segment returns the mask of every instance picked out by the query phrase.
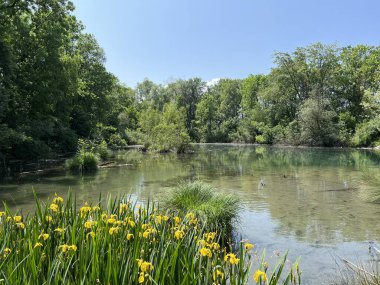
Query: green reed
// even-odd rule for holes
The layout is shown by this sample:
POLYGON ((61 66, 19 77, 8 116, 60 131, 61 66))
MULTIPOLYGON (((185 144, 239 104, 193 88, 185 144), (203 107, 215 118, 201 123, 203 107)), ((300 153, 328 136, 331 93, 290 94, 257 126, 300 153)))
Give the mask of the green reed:
POLYGON ((300 273, 292 267, 288 273, 283 273, 286 257, 280 261, 280 265, 271 271, 260 261, 255 262, 257 254, 250 242, 240 242, 233 253, 230 247, 220 246, 220 235, 216 232, 207 232, 201 218, 192 213, 175 214, 169 211, 160 212, 157 205, 149 202, 141 206, 126 200, 109 199, 104 203, 93 205, 86 204, 77 209, 75 199, 69 195, 65 203, 61 197, 55 196, 51 203, 45 204, 36 199, 36 209, 34 213, 24 216, 19 213, 13 215, 5 205, 5 211, 0 213, 0 280, 5 284, 232 284, 245 284, 255 276, 257 284, 299 284, 294 275, 300 273), (261 269, 251 274, 252 265, 261 269))

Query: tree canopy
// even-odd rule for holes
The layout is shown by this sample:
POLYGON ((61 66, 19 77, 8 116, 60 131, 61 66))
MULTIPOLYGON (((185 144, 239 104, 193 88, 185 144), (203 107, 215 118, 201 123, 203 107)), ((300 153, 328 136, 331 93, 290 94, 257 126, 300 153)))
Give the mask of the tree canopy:
POLYGON ((82 23, 73 15, 74 7, 72 2, 65 0, 3 0, 0 4, 0 159, 3 165, 11 159, 33 159, 76 151, 79 139, 89 139, 103 141, 109 145, 121 145, 125 142, 143 144, 152 149, 160 151, 183 151, 189 142, 232 142, 297 144, 323 146, 374 146, 380 144, 380 47, 362 45, 342 47, 317 43, 307 47, 301 47, 290 53, 275 53, 275 67, 267 74, 250 75, 243 79, 224 78, 211 84, 197 78, 175 80, 165 85, 157 84, 147 79, 137 85, 134 89, 124 85, 105 68, 105 54, 93 35, 85 33, 82 23))

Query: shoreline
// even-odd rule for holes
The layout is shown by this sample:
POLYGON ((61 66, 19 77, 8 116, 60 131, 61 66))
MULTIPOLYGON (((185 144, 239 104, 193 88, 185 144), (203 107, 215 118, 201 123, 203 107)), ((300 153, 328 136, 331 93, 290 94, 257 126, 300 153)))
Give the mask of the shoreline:
MULTIPOLYGON (((359 150, 380 151, 380 147, 340 147, 332 146, 334 147, 312 146, 299 145, 273 144, 243 143, 190 143, 191 146, 220 146, 243 147, 251 147, 253 146, 258 147, 260 146, 269 148, 310 150, 314 149, 337 150, 359 150)), ((64 171, 65 169, 64 165, 66 160, 73 156, 66 156, 62 161, 62 156, 58 155, 59 158, 55 159, 49 158, 42 158, 36 161, 29 161, 17 160, 18 163, 25 165, 39 165, 41 161, 49 161, 53 163, 52 167, 40 168, 30 170, 26 171, 14 172, 10 175, 6 175, 0 178, 0 183, 5 182, 8 180, 14 180, 23 177, 37 175, 52 171, 64 171)), ((141 149, 144 145, 129 145, 123 148, 113 149, 113 151, 132 150, 136 150, 141 149)), ((106 164, 113 161, 111 160, 103 162, 106 164)), ((105 168, 109 168, 100 165, 99 169, 105 168)), ((128 164, 124 164, 127 166, 128 164)))

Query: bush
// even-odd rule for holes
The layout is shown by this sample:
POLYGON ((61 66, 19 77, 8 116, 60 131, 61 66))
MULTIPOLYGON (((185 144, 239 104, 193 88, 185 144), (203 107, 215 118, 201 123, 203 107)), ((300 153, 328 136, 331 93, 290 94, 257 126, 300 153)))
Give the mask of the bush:
POLYGON ((109 145, 112 147, 122 147, 127 145, 127 142, 121 137, 119 133, 114 133, 116 134, 112 134, 109 139, 109 145))
POLYGON ((316 146, 330 146, 334 145, 338 141, 339 127, 336 123, 337 115, 335 111, 331 110, 331 104, 329 100, 316 98, 309 98, 303 102, 299 112, 299 118, 300 134, 301 142, 307 145, 316 146))
POLYGON ((164 107, 161 115, 157 110, 150 108, 145 111, 141 114, 141 129, 145 135, 143 143, 145 148, 158 152, 164 152, 175 151, 178 153, 185 152, 189 145, 190 139, 185 126, 185 118, 186 110, 183 108, 179 108, 173 103, 167 103, 164 107))
POLYGON ((255 141, 260 144, 266 144, 267 142, 267 141, 263 135, 258 135, 255 137, 255 141))
POLYGON ((99 154, 99 155, 102 160, 106 160, 109 156, 108 146, 106 142, 103 140, 100 144, 95 147, 95 152, 99 154))
POLYGON ((182 212, 193 212, 207 221, 208 226, 211 228, 223 228, 230 232, 231 232, 233 224, 238 218, 240 208, 240 201, 235 197, 228 195, 216 194, 214 189, 209 185, 199 181, 195 181, 193 182, 181 183, 171 193, 165 204, 167 208, 182 212))
POLYGON ((77 154, 73 157, 73 158, 66 161, 66 165, 68 169, 74 172, 87 172, 96 170, 98 167, 98 159, 96 155, 90 152, 81 152, 77 154))
POLYGON ((377 117, 369 121, 358 125, 354 136, 352 139, 352 142, 353 146, 375 146, 379 144, 380 138, 380 117, 377 117))
POLYGON ((99 156, 102 160, 106 160, 109 156, 108 146, 105 140, 102 140, 99 144, 94 141, 86 139, 79 139, 78 142, 78 153, 92 153, 99 156))
POLYGON ((190 142, 190 138, 188 134, 184 131, 180 130, 175 124, 170 124, 168 125, 164 124, 160 124, 154 128, 152 134, 150 138, 149 149, 158 152, 165 152, 174 151, 178 153, 182 153, 186 151, 189 146, 190 142))
POLYGON ((140 131, 142 130, 134 130, 126 129, 125 133, 127 140, 128 144, 133 145, 139 144, 142 145, 146 142, 148 141, 147 135, 142 132, 140 131))

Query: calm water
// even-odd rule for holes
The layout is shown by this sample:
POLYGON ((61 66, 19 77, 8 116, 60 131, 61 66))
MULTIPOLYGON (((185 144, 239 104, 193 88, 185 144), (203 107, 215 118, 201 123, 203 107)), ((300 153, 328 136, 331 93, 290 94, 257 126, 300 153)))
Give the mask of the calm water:
POLYGON ((75 193, 79 202, 97 200, 99 196, 131 194, 136 199, 142 201, 149 199, 159 200, 167 191, 181 180, 200 179, 213 185, 218 191, 238 196, 244 205, 238 230, 242 237, 255 243, 259 252, 265 248, 268 260, 272 263, 276 261, 278 253, 282 254, 289 250, 289 261, 295 261, 300 255, 304 284, 323 284, 324 280, 336 273, 336 260, 340 257, 345 257, 354 261, 360 260, 365 261, 369 259, 368 248, 370 242, 378 243, 380 239, 380 229, 378 222, 380 215, 380 205, 365 203, 358 198, 362 171, 377 170, 380 162, 380 153, 362 150, 276 148, 255 146, 196 145, 194 154, 179 156, 172 154, 162 155, 142 154, 134 150, 117 153, 116 160, 129 165, 116 168, 102 169, 93 175, 78 176, 63 172, 52 172, 38 176, 29 176, 14 182, 0 185, 0 199, 7 202, 13 210, 21 209, 25 212, 33 210, 33 189, 41 199, 49 198, 56 192, 65 196, 69 188, 75 193))

